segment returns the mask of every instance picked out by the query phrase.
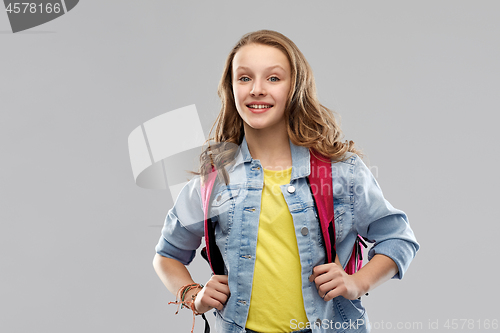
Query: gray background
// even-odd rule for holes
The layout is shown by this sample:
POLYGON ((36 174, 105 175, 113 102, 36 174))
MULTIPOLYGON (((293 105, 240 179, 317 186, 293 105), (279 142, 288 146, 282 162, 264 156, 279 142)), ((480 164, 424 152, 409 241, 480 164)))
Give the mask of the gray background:
MULTIPOLYGON (((219 109, 216 88, 226 55, 243 33, 264 28, 279 30, 293 40, 305 54, 315 73, 321 103, 340 112, 345 137, 354 140, 366 155, 365 162, 372 166, 388 201, 406 212, 422 247, 403 281, 389 281, 364 299, 372 323, 380 327, 402 323, 422 322, 424 329, 404 331, 427 331, 428 322, 438 322, 441 329, 447 319, 473 319, 478 332, 478 320, 499 319, 496 267, 498 230, 498 128, 500 36, 499 1, 312 1, 177 1, 81 1, 72 11, 55 20, 22 33, 11 34, 6 12, 0 12, 0 140, 1 144, 0 275, 0 332, 190 332, 192 315, 186 309, 174 317, 175 306, 166 304, 173 299, 157 277, 151 264, 163 219, 173 202, 168 191, 144 190, 134 185, 126 140, 132 129, 159 114, 195 103, 207 133, 219 109)), ((205 263, 197 257, 190 268, 196 280, 203 283, 210 277, 205 263)), ((203 332, 203 323, 198 317, 195 332, 203 332)))

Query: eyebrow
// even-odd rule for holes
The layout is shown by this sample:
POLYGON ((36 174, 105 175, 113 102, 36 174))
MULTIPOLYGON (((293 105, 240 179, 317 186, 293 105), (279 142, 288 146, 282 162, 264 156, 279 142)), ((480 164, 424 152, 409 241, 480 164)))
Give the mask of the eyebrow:
MULTIPOLYGON (((278 65, 273 65, 275 66, 271 66, 264 69, 269 70, 271 70, 277 68, 282 70, 282 71, 286 72, 285 70, 282 66, 278 65)), ((241 69, 248 70, 251 68, 244 66, 239 66, 234 70, 239 70, 241 69)))

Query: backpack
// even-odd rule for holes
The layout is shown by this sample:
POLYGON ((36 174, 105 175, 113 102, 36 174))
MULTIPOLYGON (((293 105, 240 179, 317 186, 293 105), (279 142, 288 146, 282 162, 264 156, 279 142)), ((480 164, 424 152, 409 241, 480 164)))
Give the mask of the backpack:
MULTIPOLYGON (((326 255, 326 263, 334 262, 336 257, 335 238, 334 210, 331 160, 311 150, 310 159, 310 167, 311 172, 307 180, 310 189, 312 193, 316 210, 320 223, 326 255), (327 189, 326 193, 320 193, 322 189, 327 189)), ((215 228, 211 218, 208 217, 209 207, 212 197, 212 191, 217 175, 217 171, 213 165, 212 170, 201 187, 201 195, 204 214, 204 229, 206 246, 202 250, 201 254, 209 264, 214 274, 219 275, 225 275, 224 262, 220 251, 215 242, 215 228)), ((358 234, 353 248, 351 256, 345 268, 346 273, 352 275, 362 267, 363 257, 361 245, 366 248, 367 246, 362 237, 358 234)))

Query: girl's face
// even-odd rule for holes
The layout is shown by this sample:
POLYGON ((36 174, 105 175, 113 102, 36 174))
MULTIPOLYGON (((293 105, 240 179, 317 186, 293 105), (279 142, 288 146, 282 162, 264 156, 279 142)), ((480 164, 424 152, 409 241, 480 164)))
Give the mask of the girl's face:
POLYGON ((240 48, 235 55, 232 64, 232 71, 233 93, 237 110, 244 122, 245 130, 286 129, 286 123, 284 117, 285 107, 291 83, 291 70, 289 62, 285 54, 277 48, 260 44, 249 44, 240 48))

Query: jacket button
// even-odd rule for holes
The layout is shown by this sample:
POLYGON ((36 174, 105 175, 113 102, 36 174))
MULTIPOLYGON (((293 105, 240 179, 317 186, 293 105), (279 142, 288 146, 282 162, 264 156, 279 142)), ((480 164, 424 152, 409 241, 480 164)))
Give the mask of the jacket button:
POLYGON ((301 233, 304 237, 305 236, 308 234, 308 228, 306 227, 302 227, 301 229, 301 233))
POLYGON ((321 327, 322 322, 320 318, 317 318, 316 322, 316 326, 321 327))
POLYGON ((295 187, 293 185, 289 185, 291 186, 288 186, 287 191, 290 193, 294 193, 295 191, 295 187))
POLYGON ((216 200, 219 201, 221 200, 221 195, 218 195, 216 200))

